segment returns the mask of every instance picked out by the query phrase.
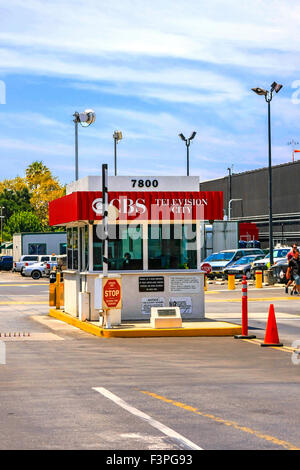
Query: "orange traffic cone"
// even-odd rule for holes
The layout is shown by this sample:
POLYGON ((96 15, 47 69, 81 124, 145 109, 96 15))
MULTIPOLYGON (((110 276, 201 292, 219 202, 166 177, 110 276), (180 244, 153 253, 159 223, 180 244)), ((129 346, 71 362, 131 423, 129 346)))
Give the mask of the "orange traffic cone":
POLYGON ((283 346, 283 344, 279 342, 279 339, 277 327, 275 315, 274 306, 275 305, 271 304, 270 303, 268 320, 266 330, 264 341, 265 342, 260 345, 264 347, 271 346, 275 347, 273 346, 279 347, 283 346))

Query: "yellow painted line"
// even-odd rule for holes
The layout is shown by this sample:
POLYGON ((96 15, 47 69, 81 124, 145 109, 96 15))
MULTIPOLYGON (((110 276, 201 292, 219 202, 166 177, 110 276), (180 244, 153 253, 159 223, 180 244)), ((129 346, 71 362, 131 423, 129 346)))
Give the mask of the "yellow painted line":
POLYGON ((198 415, 212 420, 215 422, 223 424, 226 426, 233 427, 234 429, 248 433, 258 438, 262 439, 289 450, 300 450, 300 448, 289 442, 279 439, 275 437, 250 428, 245 426, 240 425, 234 421, 230 421, 214 415, 200 411, 198 408, 161 396, 151 392, 140 390, 143 394, 150 396, 154 398, 183 409, 198 415))
MULTIPOLYGON (((297 349, 287 346, 278 347, 274 346, 270 346, 269 348, 274 349, 281 351, 291 353, 293 353, 298 350, 297 349)), ((259 345, 260 345, 264 342, 263 340, 255 339, 242 339, 242 340, 247 342, 252 343, 259 345)))
POLYGON ((48 302, 44 301, 26 301, 28 302, 20 301, 0 301, 0 305, 36 305, 34 304, 41 305, 49 305, 49 300, 48 302))
MULTIPOLYGON (((248 297, 248 301, 251 302, 256 301, 254 302, 261 301, 274 301, 289 300, 287 301, 296 300, 300 300, 300 297, 297 297, 287 296, 285 297, 271 297, 265 298, 267 297, 258 298, 254 298, 248 297)), ((225 302, 242 302, 241 298, 235 299, 237 298, 232 298, 228 299, 225 298, 221 299, 208 299, 204 301, 208 303, 225 302)))
POLYGON ((30 283, 32 284, 25 284, 17 283, 15 284, 0 284, 0 287, 23 287, 34 286, 38 286, 43 285, 41 286, 49 285, 49 283, 42 283, 36 284, 30 283))
POLYGON ((82 322, 75 317, 71 317, 73 316, 67 314, 60 310, 53 309, 49 309, 49 316, 53 317, 66 323, 72 326, 79 328, 84 331, 93 335, 103 337, 102 331, 104 331, 102 329, 96 326, 86 322, 82 322))

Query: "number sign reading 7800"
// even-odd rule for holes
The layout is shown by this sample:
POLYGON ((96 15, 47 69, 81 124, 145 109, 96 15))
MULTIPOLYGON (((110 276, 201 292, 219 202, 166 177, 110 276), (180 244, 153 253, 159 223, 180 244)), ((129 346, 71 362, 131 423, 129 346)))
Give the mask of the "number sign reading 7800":
POLYGON ((132 187, 134 188, 138 187, 139 188, 145 188, 143 187, 150 188, 150 187, 157 188, 158 186, 158 180, 156 179, 150 180, 152 179, 131 179, 132 187))

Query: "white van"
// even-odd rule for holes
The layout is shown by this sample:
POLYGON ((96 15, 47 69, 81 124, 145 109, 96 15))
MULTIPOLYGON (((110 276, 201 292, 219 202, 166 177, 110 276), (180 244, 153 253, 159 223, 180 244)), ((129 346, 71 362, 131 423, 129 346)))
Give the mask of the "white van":
MULTIPOLYGON (((273 259, 275 265, 279 260, 283 260, 286 259, 287 255, 291 250, 291 247, 283 247, 279 248, 275 248, 273 251, 273 259)), ((270 254, 268 254, 262 259, 258 260, 253 263, 253 270, 263 270, 267 268, 270 263, 270 254)))
POLYGON ((244 256, 255 255, 264 255, 263 250, 256 248, 242 248, 244 249, 230 250, 224 250, 217 253, 213 253, 204 260, 204 262, 208 262, 212 267, 212 271, 208 277, 213 277, 218 276, 222 277, 224 273, 223 272, 224 268, 225 268, 232 264, 244 256))

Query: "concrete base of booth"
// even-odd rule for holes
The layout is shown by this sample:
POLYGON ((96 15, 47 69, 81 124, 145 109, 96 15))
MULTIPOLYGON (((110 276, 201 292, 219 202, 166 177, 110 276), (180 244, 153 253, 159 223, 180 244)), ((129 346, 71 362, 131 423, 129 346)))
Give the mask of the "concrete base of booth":
POLYGON ((229 336, 240 335, 242 331, 242 326, 226 322, 220 322, 207 319, 197 322, 183 322, 182 328, 168 328, 152 329, 150 323, 126 323, 119 326, 108 329, 100 327, 98 322, 84 322, 60 310, 50 308, 49 315, 57 319, 65 322, 95 336, 108 338, 111 337, 120 337, 124 338, 129 337, 196 337, 200 336, 207 337, 229 336))

